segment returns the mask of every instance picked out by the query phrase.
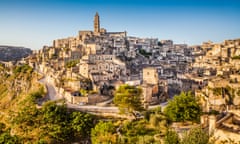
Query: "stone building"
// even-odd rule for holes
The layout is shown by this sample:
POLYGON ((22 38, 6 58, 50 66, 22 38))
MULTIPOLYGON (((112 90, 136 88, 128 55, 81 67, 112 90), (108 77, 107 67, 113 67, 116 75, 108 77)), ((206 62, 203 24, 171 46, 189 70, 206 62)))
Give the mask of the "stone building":
POLYGON ((91 49, 92 48, 91 44, 99 45, 101 42, 101 40, 106 40, 107 38, 111 38, 111 40, 117 38, 122 37, 126 37, 127 35, 126 31, 124 32, 107 32, 106 29, 100 27, 100 17, 98 13, 96 13, 94 17, 94 21, 93 25, 94 25, 94 31, 88 30, 79 31, 78 35, 75 37, 71 37, 60 39, 54 40, 53 43, 53 47, 58 48, 67 48, 73 51, 80 48, 81 47, 83 47, 85 51, 91 51, 87 49, 89 49, 89 45, 91 49))
POLYGON ((64 91, 62 95, 63 95, 63 96, 67 101, 68 102, 72 104, 87 104, 89 101, 89 97, 87 96, 83 96, 78 92, 64 91))
POLYGON ((94 32, 95 34, 99 34, 100 32, 100 21, 98 11, 95 15, 94 20, 94 32))
POLYGON ((87 78, 91 78, 94 82, 112 80, 118 80, 125 76, 126 74, 126 67, 125 63, 124 63, 118 59, 113 55, 87 55, 89 56, 85 56, 80 60, 79 71, 81 75, 87 78))
POLYGON ((240 141, 239 133, 240 131, 240 125, 239 127, 240 122, 240 118, 238 113, 233 112, 229 111, 225 116, 217 115, 202 115, 201 118, 201 124, 203 128, 207 128, 208 127, 209 134, 211 135, 210 141, 213 140, 215 144, 230 143, 239 143, 240 141))
POLYGON ((157 69, 153 67, 146 67, 148 68, 144 68, 143 71, 143 83, 155 85, 158 84, 158 79, 159 81, 157 69))
POLYGON ((148 103, 148 104, 153 103, 157 103, 161 100, 162 101, 166 100, 167 97, 165 97, 167 93, 166 84, 163 84, 159 78, 158 75, 158 69, 154 67, 145 67, 147 68, 143 68, 143 74, 142 76, 143 82, 141 86, 143 90, 143 100, 145 104, 148 103))

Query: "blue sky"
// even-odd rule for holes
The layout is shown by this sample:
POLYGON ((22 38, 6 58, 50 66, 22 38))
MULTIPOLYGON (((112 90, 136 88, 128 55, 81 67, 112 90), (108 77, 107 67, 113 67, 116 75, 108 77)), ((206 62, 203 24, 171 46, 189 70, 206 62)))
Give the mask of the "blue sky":
POLYGON ((107 31, 127 31, 129 36, 149 37, 163 39, 172 39, 175 43, 200 44, 204 41, 211 40, 215 42, 220 42, 226 39, 240 38, 240 0, 0 0, 0 45, 8 45, 23 46, 35 49, 40 49, 44 45, 51 45, 53 39, 63 38, 71 36, 76 36, 79 30, 93 30, 93 18, 97 10, 100 15, 101 27, 107 28, 107 31))

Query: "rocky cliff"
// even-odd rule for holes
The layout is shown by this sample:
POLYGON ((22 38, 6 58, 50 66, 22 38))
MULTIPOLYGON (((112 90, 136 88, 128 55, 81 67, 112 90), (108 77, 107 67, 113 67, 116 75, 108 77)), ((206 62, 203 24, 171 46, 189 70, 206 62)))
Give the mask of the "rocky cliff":
POLYGON ((31 53, 32 55, 32 50, 28 48, 21 47, 7 46, 0 45, 0 61, 14 61, 19 60, 30 55, 31 53))

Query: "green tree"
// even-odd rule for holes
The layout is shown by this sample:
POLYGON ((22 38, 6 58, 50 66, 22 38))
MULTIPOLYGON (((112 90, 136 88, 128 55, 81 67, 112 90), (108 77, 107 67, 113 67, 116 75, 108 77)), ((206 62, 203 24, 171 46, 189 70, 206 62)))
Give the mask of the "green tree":
POLYGON ((152 53, 150 53, 147 52, 143 49, 139 49, 139 53, 146 57, 146 58, 150 58, 148 57, 152 55, 152 53))
POLYGON ((91 131, 91 140, 93 144, 110 144, 117 143, 117 138, 116 129, 112 122, 106 122, 100 121, 91 131))
POLYGON ((200 107, 197 102, 196 98, 191 94, 193 93, 187 92, 189 93, 182 92, 181 94, 176 96, 171 100, 169 102, 167 106, 164 111, 165 114, 170 120, 179 122, 180 121, 199 121, 201 111, 200 107))
POLYGON ((165 135, 167 131, 168 123, 165 116, 158 114, 151 114, 149 122, 152 127, 158 131, 161 135, 165 135))
POLYGON ((119 110, 123 113, 134 113, 134 111, 142 111, 143 109, 142 103, 141 100, 142 94, 142 90, 141 88, 127 85, 121 85, 117 90, 114 95, 114 100, 113 100, 115 104, 119 107, 119 110))
POLYGON ((28 65, 24 64, 25 65, 18 66, 14 68, 13 72, 14 74, 21 73, 21 72, 24 73, 32 73, 33 72, 33 68, 28 65))
POLYGON ((72 134, 73 132, 71 128, 70 124, 68 120, 69 119, 69 115, 65 104, 58 104, 55 102, 46 102, 43 106, 41 110, 42 114, 43 121, 45 125, 44 124, 43 129, 46 131, 43 131, 44 135, 46 135, 58 142, 62 142, 70 140, 73 136, 72 134))
POLYGON ((121 127, 120 130, 121 135, 120 140, 119 138, 120 143, 132 144, 132 143, 136 144, 147 143, 154 143, 154 135, 159 133, 158 132, 155 128, 150 127, 148 121, 144 120, 146 119, 142 119, 140 120, 128 121, 124 121, 124 123, 119 127, 121 127))
POLYGON ((36 108, 36 106, 29 98, 30 103, 25 104, 16 114, 16 115, 12 121, 13 128, 16 129, 19 135, 21 134, 22 142, 41 143, 70 143, 74 140, 79 139, 84 141, 89 138, 91 129, 94 125, 94 118, 92 115, 79 112, 71 112, 67 110, 66 105, 54 102, 47 102, 43 105, 41 109, 36 108), (37 137, 31 137, 33 133, 37 133, 37 137))
POLYGON ((168 129, 166 134, 164 138, 164 144, 180 144, 180 139, 176 131, 172 130, 170 130, 168 129))
POLYGON ((63 105, 57 105, 56 102, 46 102, 43 106, 41 110, 42 110, 43 116, 44 121, 48 123, 52 123, 52 124, 65 121, 67 117, 67 110, 66 105, 62 104, 63 105))
POLYGON ((9 131, 7 131, 3 133, 0 135, 0 144, 13 144, 20 143, 20 141, 18 137, 14 135, 15 136, 11 136, 9 131))
POLYGON ((140 135, 142 136, 147 134, 149 132, 146 127, 147 123, 147 121, 143 120, 139 120, 137 121, 129 121, 123 124, 122 131, 123 134, 129 137, 132 137, 140 135))
POLYGON ((5 124, 0 122, 0 135, 3 131, 4 133, 4 129, 6 128, 6 125, 5 124))
POLYGON ((38 100, 44 97, 45 93, 44 91, 44 87, 42 85, 39 89, 39 90, 36 91, 29 94, 30 96, 29 97, 33 103, 37 103, 37 99, 38 100))
POLYGON ((204 131, 201 127, 196 127, 198 128, 194 128, 184 134, 184 136, 183 136, 181 144, 208 144, 209 140, 209 137, 208 132, 204 131))
POLYGON ((79 60, 71 60, 70 62, 69 60, 66 64, 67 69, 68 68, 75 67, 79 62, 79 60))
POLYGON ((71 121, 70 122, 71 126, 75 133, 75 136, 85 137, 89 136, 91 132, 91 128, 95 127, 94 126, 94 122, 93 124, 94 121, 93 116, 89 115, 91 114, 86 114, 79 112, 75 112, 71 113, 70 117, 71 121))

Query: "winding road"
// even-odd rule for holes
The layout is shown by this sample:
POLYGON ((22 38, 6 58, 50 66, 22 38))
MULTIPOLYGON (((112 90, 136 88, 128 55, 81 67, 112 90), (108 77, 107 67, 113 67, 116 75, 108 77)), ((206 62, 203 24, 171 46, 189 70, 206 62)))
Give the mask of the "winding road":
MULTIPOLYGON (((104 106, 105 103, 108 103, 112 101, 112 99, 109 100, 101 103, 102 104, 96 105, 79 105, 68 103, 67 102, 67 107, 73 109, 80 111, 86 112, 103 113, 111 113, 115 114, 120 112, 119 111, 118 107, 114 107, 104 106)), ((45 85, 47 89, 47 99, 50 100, 55 101, 61 99, 63 99, 63 96, 62 96, 58 93, 54 84, 54 83, 53 79, 49 76, 44 76, 43 78, 39 80, 39 82, 45 85)), ((149 109, 153 109, 154 108, 162 106, 160 107, 164 108, 167 104, 167 102, 163 103, 162 103, 159 105, 149 106, 149 109)))
POLYGON ((49 100, 54 100, 52 101, 57 100, 64 98, 59 94, 57 93, 56 88, 53 83, 53 80, 48 76, 45 77, 40 80, 39 81, 39 82, 44 84, 46 86, 47 90, 47 95, 49 100))
MULTIPOLYGON (((118 113, 119 111, 117 107, 106 107, 102 106, 88 105, 79 105, 68 103, 67 102, 67 107, 73 109, 86 112, 90 112, 107 113, 118 113)), ((53 101, 58 100, 63 98, 57 91, 52 78, 48 76, 46 76, 39 80, 39 82, 45 85, 47 89, 47 96, 48 100, 52 100, 53 101)), ((112 100, 109 100, 104 103, 107 103, 111 101, 112 100)), ((101 103, 102 104, 105 102, 101 103)))

